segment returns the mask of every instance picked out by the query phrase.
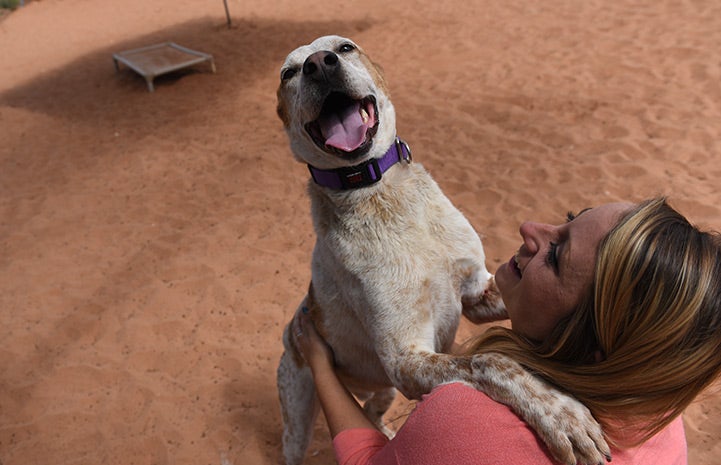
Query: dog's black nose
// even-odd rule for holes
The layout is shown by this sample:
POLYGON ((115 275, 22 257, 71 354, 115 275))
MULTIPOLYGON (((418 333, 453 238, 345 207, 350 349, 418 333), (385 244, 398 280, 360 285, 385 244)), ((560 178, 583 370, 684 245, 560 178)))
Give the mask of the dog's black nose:
POLYGON ((302 69, 304 75, 316 79, 325 79, 337 69, 339 62, 338 56, 334 53, 330 51, 319 51, 309 56, 305 61, 302 69))

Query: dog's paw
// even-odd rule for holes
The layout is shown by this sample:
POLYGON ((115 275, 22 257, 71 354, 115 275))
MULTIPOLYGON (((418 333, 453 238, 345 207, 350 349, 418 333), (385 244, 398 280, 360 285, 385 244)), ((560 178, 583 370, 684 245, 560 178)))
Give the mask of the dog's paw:
POLYGON ((531 415, 536 416, 538 425, 533 425, 538 435, 543 439, 552 455, 558 460, 569 465, 580 464, 590 465, 603 463, 612 459, 610 449, 604 438, 601 427, 585 406, 573 398, 554 391, 547 396, 552 400, 545 405, 539 405, 531 408, 531 415))
POLYGON ((495 283, 495 279, 492 275, 480 293, 474 294, 462 294, 463 315, 473 323, 478 324, 505 319, 508 317, 501 295, 495 283))

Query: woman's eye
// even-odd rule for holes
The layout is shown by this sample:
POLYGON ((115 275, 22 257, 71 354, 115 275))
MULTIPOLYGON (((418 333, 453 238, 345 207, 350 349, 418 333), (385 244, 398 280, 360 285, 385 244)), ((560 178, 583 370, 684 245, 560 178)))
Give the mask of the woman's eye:
POLYGON ((548 252, 546 256, 546 263, 550 266, 556 271, 558 271, 558 261, 557 252, 558 244, 554 243, 555 242, 550 242, 548 252))
POLYGON ((291 79, 297 73, 297 69, 293 68, 289 68, 284 70, 281 72, 281 80, 284 81, 291 79))
POLYGON ((572 221, 576 218, 578 217, 585 212, 591 210, 591 208, 584 208, 576 214, 572 213, 574 212, 569 211, 566 216, 567 220, 567 222, 571 222, 572 221))
POLYGON ((592 209, 590 208, 584 208, 576 214, 570 211, 567 214, 567 222, 571 222, 572 221, 583 214, 583 213, 588 211, 592 209))
POLYGON ((356 48, 354 45, 348 43, 341 45, 338 50, 339 52, 340 53, 347 53, 352 51, 356 49, 356 48))

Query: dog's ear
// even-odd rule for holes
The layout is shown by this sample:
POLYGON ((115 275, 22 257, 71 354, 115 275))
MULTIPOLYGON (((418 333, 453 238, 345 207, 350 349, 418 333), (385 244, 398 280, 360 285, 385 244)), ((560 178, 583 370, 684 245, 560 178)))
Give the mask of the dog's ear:
POLYGON ((373 79, 376 84, 383 92, 386 96, 390 97, 389 91, 384 75, 384 71, 381 65, 373 61, 364 53, 361 56, 361 61, 365 64, 366 68, 370 72, 373 79))
POLYGON ((283 123, 284 127, 288 128, 290 124, 290 116, 286 105, 286 101, 283 95, 281 87, 277 92, 277 108, 276 110, 279 117, 283 123))

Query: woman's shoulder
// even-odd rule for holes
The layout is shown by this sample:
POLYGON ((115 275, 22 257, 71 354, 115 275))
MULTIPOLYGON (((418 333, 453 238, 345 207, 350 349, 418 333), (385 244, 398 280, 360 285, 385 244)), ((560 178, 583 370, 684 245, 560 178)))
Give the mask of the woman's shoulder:
MULTIPOLYGON (((438 386, 422 398, 399 434, 405 429, 427 436, 434 435, 433 447, 443 444, 454 451, 468 456, 468 463, 505 464, 514 462, 538 465, 549 465, 555 463, 549 456, 545 447, 526 423, 513 413, 510 408, 493 400, 485 394, 459 381, 438 386)), ((455 463, 467 463, 461 460, 455 463)))
MULTIPOLYGON (((509 457, 521 463, 538 464, 555 464, 546 447, 532 429, 506 405, 496 402, 485 394, 466 384, 459 382, 453 382, 436 387, 419 402, 414 413, 408 420, 423 429, 430 425, 444 425, 442 429, 444 435, 450 436, 453 441, 473 441, 483 452, 488 461, 482 463, 508 463, 509 457)), ((613 451, 613 463, 627 465, 644 463, 686 465, 686 443, 682 419, 679 417, 663 430, 644 444, 636 448, 613 451)))
POLYGON ((613 464, 644 464, 649 463, 658 464, 687 465, 687 445, 682 417, 678 416, 670 424, 645 443, 637 447, 613 452, 613 464))
POLYGON ((493 418, 494 423, 499 422, 506 427, 528 429, 526 423, 522 420, 507 406, 495 401, 481 391, 463 382, 453 382, 437 386, 428 394, 423 397, 416 407, 416 411, 431 410, 430 414, 439 417, 448 417, 449 419, 464 418, 476 426, 497 430, 497 424, 488 424, 488 419, 493 418))

